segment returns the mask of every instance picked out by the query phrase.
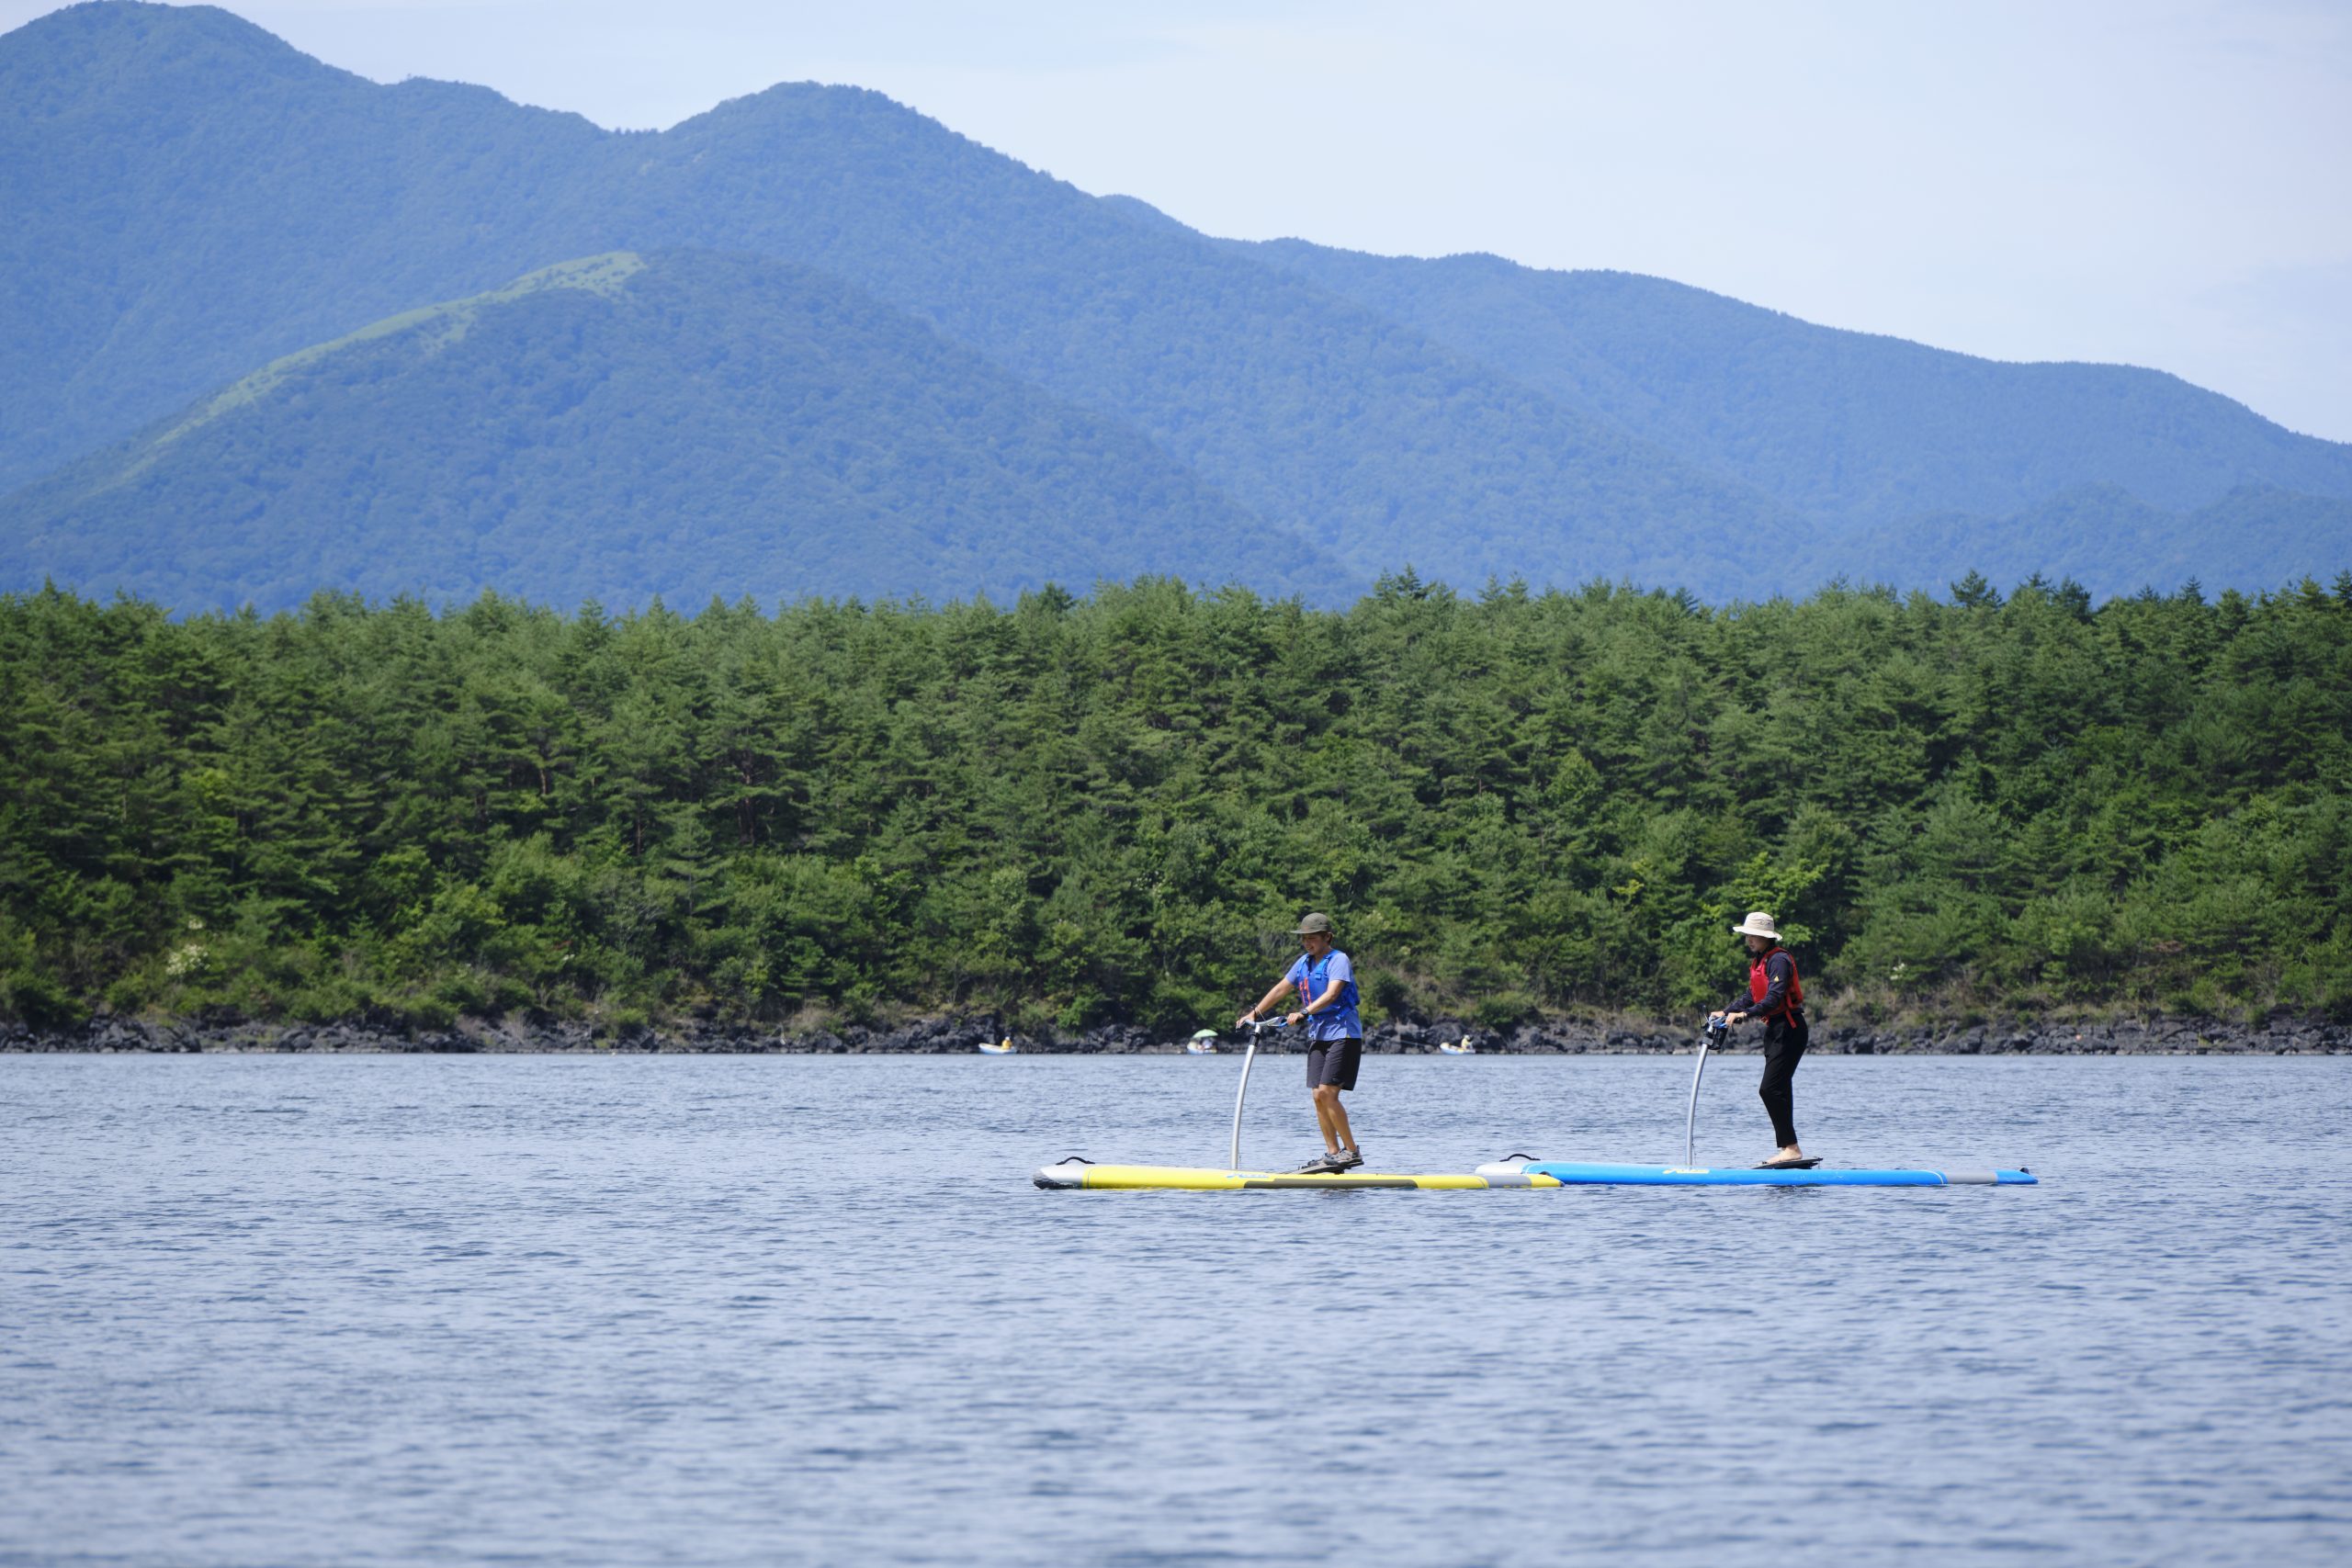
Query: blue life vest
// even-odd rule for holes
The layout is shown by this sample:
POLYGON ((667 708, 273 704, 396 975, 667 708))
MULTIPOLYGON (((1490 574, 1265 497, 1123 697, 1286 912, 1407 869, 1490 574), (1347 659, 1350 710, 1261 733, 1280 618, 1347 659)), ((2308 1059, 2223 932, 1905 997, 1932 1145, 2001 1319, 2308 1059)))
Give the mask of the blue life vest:
MULTIPOLYGON (((1340 995, 1334 1004, 1321 1012, 1311 1014, 1306 1021, 1310 1040, 1361 1038, 1363 1030, 1358 1011, 1359 991, 1352 976, 1343 983, 1340 995)), ((1306 966, 1299 1004, 1301 1009, 1319 998, 1329 984, 1329 968, 1332 958, 1345 956, 1336 946, 1318 961, 1302 954, 1299 961, 1306 966)))

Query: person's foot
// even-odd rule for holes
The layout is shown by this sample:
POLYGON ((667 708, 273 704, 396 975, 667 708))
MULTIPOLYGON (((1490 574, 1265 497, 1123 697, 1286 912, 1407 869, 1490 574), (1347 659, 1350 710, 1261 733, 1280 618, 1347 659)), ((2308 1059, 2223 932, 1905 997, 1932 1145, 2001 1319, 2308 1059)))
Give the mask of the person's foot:
POLYGON ((1803 1155, 1801 1150, 1792 1148, 1780 1151, 1774 1156, 1760 1164, 1758 1168, 1768 1169, 1791 1169, 1806 1168, 1818 1164, 1818 1159, 1803 1155))
POLYGON ((1342 1168, 1335 1164, 1341 1156, 1336 1154, 1327 1153, 1317 1156, 1295 1168, 1291 1174, 1325 1174, 1342 1168))
POLYGON ((1359 1149, 1349 1147, 1327 1156, 1328 1168, 1336 1172, 1359 1167, 1364 1162, 1359 1149))

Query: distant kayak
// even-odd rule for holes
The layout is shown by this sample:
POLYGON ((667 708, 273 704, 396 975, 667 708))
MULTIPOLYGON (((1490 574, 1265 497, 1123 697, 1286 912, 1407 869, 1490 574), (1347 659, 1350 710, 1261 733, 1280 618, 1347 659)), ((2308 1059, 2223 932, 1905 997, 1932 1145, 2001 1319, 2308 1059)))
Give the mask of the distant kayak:
POLYGON ((993 1043, 982 1040, 977 1046, 978 1053, 994 1055, 1001 1055, 1017 1054, 1017 1048, 1009 1037, 1001 1042, 993 1043))
POLYGON ((1218 1054, 1219 1050, 1216 1032, 1212 1030, 1203 1030, 1198 1032, 1184 1043, 1187 1054, 1200 1055, 1218 1054))
POLYGON ((1441 1054, 1455 1055, 1464 1055, 1476 1054, 1476 1046, 1470 1038, 1466 1035, 1457 1042, 1440 1042, 1437 1048, 1441 1054))

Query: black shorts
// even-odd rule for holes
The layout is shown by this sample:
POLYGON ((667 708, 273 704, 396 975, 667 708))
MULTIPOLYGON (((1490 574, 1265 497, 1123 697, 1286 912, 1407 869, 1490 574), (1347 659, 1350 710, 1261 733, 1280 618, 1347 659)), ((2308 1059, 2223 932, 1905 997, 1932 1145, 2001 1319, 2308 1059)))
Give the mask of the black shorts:
POLYGON ((1310 1088, 1332 1085, 1343 1090, 1352 1090, 1356 1086, 1363 1045, 1362 1038, 1348 1038, 1337 1041, 1311 1043, 1307 1052, 1306 1078, 1310 1088))

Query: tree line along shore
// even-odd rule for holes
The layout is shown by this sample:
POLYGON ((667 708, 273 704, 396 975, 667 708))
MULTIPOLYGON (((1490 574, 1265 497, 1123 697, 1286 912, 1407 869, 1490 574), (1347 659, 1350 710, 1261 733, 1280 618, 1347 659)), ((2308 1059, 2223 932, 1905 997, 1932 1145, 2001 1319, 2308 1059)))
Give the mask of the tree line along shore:
MULTIPOLYGON (((613 1031, 584 1019, 552 1021, 509 1015, 493 1019, 467 1017, 446 1028, 414 1028, 389 1022, 215 1021, 98 1016, 54 1028, 0 1023, 0 1052, 103 1054, 468 1055, 639 1054, 643 1055, 966 1055, 1006 1038, 1001 1019, 922 1016, 896 1024, 854 1024, 781 1031, 773 1026, 685 1018, 613 1031)), ((1907 1025, 1828 1024, 1816 1031, 1807 1055, 2352 1055, 2352 1023, 2275 1016, 2253 1022, 2209 1018, 2067 1019, 2046 1016, 1964 1024, 1954 1021, 1907 1025)), ((1423 1021, 1392 1019, 1370 1027, 1364 1049, 1374 1055, 1430 1055, 1466 1039, 1478 1055, 1679 1055, 1695 1051, 1699 1038, 1689 1019, 1551 1019, 1495 1032, 1449 1019, 1423 1021)), ((1074 1032, 1053 1029, 1011 1036, 1017 1052, 1035 1055, 1185 1055, 1188 1043, 1176 1032, 1114 1023, 1074 1032)), ((1303 1055, 1303 1041, 1277 1035, 1261 1041, 1260 1054, 1303 1055)), ((1727 1054, 1753 1053, 1761 1036, 1735 1034, 1714 1048, 1727 1054)), ((1218 1049, 1230 1060, 1245 1044, 1230 1035, 1218 1049)))
POLYGON ((1723 605, 1618 586, 1458 594, 1404 571, 1343 612, 1155 579, 995 604, 831 602, 565 613, 490 595, 458 609, 322 593, 295 614, 188 616, 52 590, 0 597, 0 1012, 18 1043, 119 1027, 293 1031, 334 1024, 391 1037, 478 1038, 492 1019, 613 1043, 660 1031, 777 1041, 882 1035, 924 1019, 970 1020, 1043 1041, 1216 1025, 1265 988, 1302 908, 1329 909, 1363 975, 1369 1025, 1401 1030, 1454 1020, 1501 1043, 1618 1013, 1663 1019, 1724 1001, 1746 977, 1732 924, 1750 908, 1781 915, 1822 1024, 1896 1040, 2040 1021, 2208 1020, 2238 1034, 2352 1018, 2352 577, 2259 594, 2146 593, 2097 604, 2073 584, 1959 582, 1947 598, 1830 585, 1802 600, 1723 605))

